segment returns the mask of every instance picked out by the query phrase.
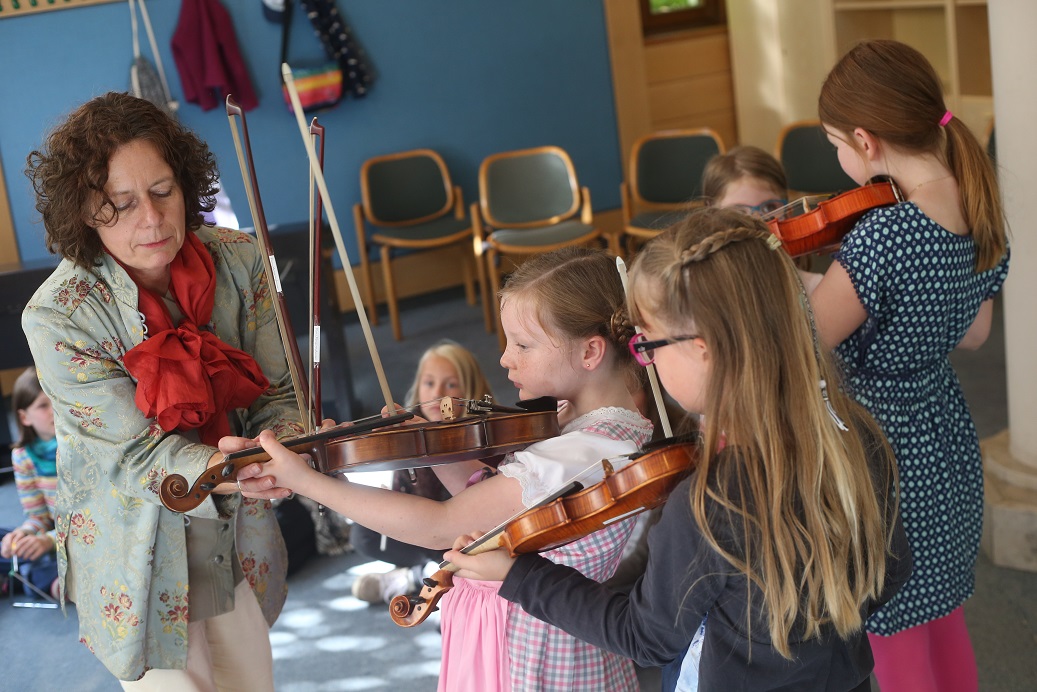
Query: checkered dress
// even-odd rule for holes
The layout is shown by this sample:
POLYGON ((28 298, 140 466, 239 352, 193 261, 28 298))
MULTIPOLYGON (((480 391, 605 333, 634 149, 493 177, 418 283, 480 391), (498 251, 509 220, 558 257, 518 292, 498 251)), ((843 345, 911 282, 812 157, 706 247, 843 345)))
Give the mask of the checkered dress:
MULTIPOLYGON (((475 690, 566 690, 594 692, 636 692, 639 688, 633 664, 627 659, 585 643, 529 615, 519 606, 497 597, 498 582, 487 588, 457 577, 454 587, 443 600, 443 667, 439 684, 440 691, 475 690), (496 628, 502 628, 507 647, 495 650, 484 643, 482 664, 477 666, 485 675, 481 678, 473 673, 472 660, 456 660, 465 653, 473 654, 473 647, 460 644, 465 630, 470 637, 474 630, 488 637, 496 628), (485 660, 495 654, 498 666, 489 666, 485 660)), ((589 536, 543 554, 554 562, 570 566, 598 582, 608 579, 615 571, 634 526, 633 518, 609 526, 589 536)), ((565 427, 563 434, 579 431, 596 434, 607 440, 628 440, 640 447, 650 439, 652 430, 650 423, 638 415, 621 408, 604 408, 585 414, 565 427)))

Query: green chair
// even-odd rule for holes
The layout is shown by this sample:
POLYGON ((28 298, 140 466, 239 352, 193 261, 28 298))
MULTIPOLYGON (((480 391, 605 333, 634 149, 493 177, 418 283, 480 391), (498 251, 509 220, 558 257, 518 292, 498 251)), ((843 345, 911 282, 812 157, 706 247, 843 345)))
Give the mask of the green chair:
POLYGON ((829 142, 819 120, 793 122, 783 128, 778 138, 775 154, 785 170, 791 198, 806 195, 838 193, 858 187, 857 183, 841 169, 835 147, 829 142))
POLYGON ((602 233, 593 224, 589 189, 579 186, 573 162, 564 150, 555 146, 543 146, 494 154, 483 160, 479 174, 480 202, 472 205, 471 213, 477 266, 484 299, 483 308, 488 333, 497 325, 502 350, 505 344, 503 333, 499 326, 499 304, 495 296, 502 278, 498 261, 503 256, 529 256, 572 245, 585 245, 597 240, 602 233))
POLYGON ((361 203, 353 205, 354 219, 367 301, 372 323, 377 324, 374 287, 370 265, 368 243, 379 247, 386 297, 395 339, 400 340, 402 335, 392 263, 394 250, 411 251, 424 251, 453 245, 457 246, 468 304, 475 303, 470 244, 472 233, 471 221, 466 216, 461 189, 453 184, 445 163, 439 154, 429 148, 373 157, 365 162, 360 170, 361 203), (367 225, 374 227, 368 236, 367 225))
POLYGON ((716 132, 708 128, 658 131, 640 138, 633 145, 629 161, 629 177, 621 185, 621 193, 624 230, 629 246, 649 239, 674 223, 687 210, 701 204, 703 168, 710 159, 725 151, 724 143, 716 132))

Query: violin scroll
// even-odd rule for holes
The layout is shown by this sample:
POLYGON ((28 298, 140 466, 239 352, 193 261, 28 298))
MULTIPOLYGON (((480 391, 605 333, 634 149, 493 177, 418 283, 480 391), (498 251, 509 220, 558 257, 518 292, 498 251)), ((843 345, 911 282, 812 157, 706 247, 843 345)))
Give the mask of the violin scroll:
POLYGON ((441 569, 431 576, 423 579, 423 586, 418 596, 414 597, 403 595, 393 598, 390 604, 390 616, 397 625, 404 627, 412 627, 421 623, 433 612, 437 610, 439 601, 452 586, 452 572, 446 569, 441 569))

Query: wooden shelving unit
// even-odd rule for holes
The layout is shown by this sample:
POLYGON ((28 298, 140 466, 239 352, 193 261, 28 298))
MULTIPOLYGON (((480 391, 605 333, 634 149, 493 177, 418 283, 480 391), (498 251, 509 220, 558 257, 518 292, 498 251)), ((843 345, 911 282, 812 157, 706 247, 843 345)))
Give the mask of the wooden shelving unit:
POLYGON ((982 138, 986 135, 993 114, 989 32, 986 0, 830 0, 835 47, 833 61, 862 39, 885 38, 898 40, 917 48, 930 60, 941 79, 949 108, 982 138))

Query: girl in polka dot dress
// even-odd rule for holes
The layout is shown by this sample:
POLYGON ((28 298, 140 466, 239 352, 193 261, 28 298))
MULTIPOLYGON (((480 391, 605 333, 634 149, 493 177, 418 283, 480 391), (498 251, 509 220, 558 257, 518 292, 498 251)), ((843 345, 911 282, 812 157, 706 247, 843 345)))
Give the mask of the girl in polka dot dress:
POLYGON ((976 665, 961 606, 972 593, 983 511, 983 480, 977 431, 947 355, 956 348, 978 349, 989 335, 994 299, 1007 276, 1009 251, 996 177, 991 162, 969 129, 946 108, 936 72, 919 52, 896 41, 867 41, 850 50, 830 72, 820 92, 819 116, 845 172, 860 184, 879 174, 890 175, 904 193, 905 202, 868 212, 853 228, 811 297, 822 339, 842 357, 848 389, 879 421, 897 456, 902 487, 901 509, 914 560, 914 575, 894 599, 870 618, 868 626, 882 692, 977 689, 976 665))

